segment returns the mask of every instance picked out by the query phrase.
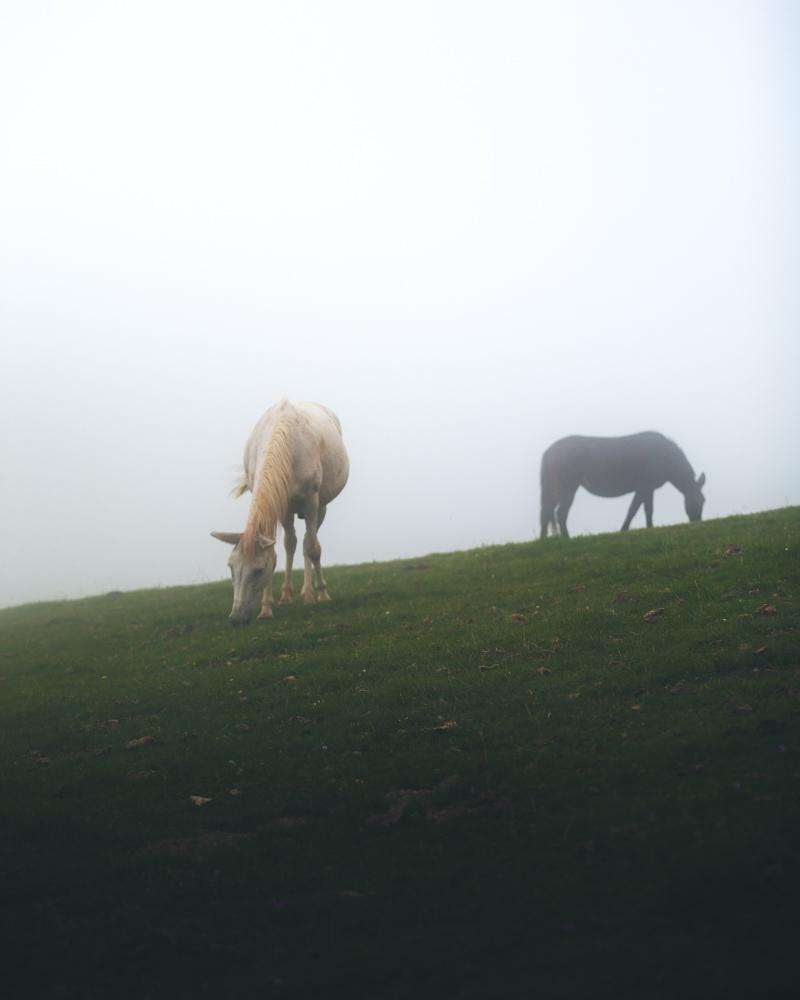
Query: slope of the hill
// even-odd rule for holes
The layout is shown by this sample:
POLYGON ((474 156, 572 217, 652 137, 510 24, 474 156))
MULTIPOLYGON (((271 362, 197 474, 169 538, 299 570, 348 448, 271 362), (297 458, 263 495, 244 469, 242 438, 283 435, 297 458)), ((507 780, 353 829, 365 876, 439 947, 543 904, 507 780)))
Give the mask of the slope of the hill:
POLYGON ((653 530, 531 543, 329 570, 330 605, 277 607, 274 622, 229 628, 230 584, 138 592, 0 611, 1 866, 3 975, 20 997, 283 997, 788 997, 795 986, 791 963, 798 914, 800 806, 800 664, 798 588, 800 509, 653 530))

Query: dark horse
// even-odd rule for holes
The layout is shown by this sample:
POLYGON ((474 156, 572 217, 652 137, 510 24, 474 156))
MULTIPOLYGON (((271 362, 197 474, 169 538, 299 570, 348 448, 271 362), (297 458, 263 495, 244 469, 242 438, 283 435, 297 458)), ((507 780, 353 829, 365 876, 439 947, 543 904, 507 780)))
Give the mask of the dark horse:
POLYGON ((546 537, 549 524, 555 529, 557 521, 562 536, 568 536, 566 524, 568 513, 579 485, 598 496, 615 497, 633 492, 634 496, 621 530, 627 530, 639 507, 644 503, 647 527, 652 527, 653 501, 654 491, 669 480, 684 496, 686 513, 691 521, 701 520, 704 499, 702 492, 706 474, 695 480, 693 469, 680 448, 673 442, 657 432, 643 432, 621 437, 601 437, 571 436, 558 440, 544 452, 541 465, 541 538, 546 537))

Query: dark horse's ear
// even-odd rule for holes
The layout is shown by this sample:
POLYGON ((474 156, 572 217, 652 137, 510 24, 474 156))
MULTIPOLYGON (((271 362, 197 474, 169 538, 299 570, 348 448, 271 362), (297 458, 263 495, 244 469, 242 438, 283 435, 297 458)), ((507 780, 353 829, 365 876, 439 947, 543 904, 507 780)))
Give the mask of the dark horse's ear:
POLYGON ((706 479, 705 473, 702 473, 697 481, 697 486, 701 489, 705 485, 706 479))

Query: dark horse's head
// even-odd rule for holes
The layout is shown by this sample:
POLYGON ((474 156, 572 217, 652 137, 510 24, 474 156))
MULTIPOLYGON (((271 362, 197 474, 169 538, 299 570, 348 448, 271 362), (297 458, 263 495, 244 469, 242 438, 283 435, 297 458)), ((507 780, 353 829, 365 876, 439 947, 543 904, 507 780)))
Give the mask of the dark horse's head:
POLYGON ((690 521, 698 521, 702 519, 703 506, 705 502, 705 498, 702 491, 706 478, 704 472, 695 482, 694 480, 684 494, 685 502, 685 510, 690 521))

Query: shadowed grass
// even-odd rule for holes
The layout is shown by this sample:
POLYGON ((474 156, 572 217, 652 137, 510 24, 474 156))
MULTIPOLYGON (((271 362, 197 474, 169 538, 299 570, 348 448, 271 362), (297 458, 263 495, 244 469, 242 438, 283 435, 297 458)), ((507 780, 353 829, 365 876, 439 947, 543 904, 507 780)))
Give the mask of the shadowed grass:
POLYGON ((228 628, 229 583, 123 594, 1 611, 0 690, 3 822, 0 835, 5 971, 20 996, 67 997, 586 997, 788 997, 794 985, 789 964, 798 914, 800 615, 797 601, 800 510, 790 510, 618 535, 529 543, 328 571, 333 603, 277 608, 275 620, 238 631, 228 628))

